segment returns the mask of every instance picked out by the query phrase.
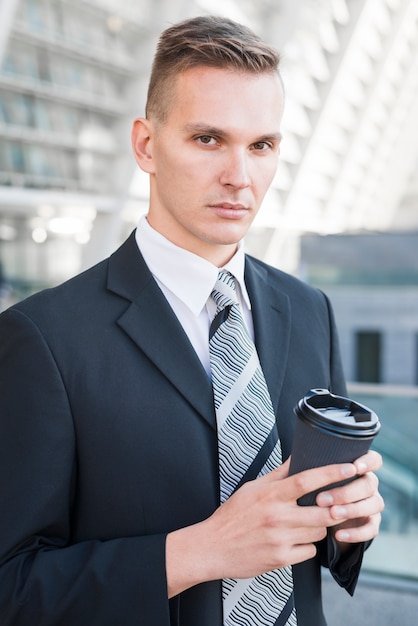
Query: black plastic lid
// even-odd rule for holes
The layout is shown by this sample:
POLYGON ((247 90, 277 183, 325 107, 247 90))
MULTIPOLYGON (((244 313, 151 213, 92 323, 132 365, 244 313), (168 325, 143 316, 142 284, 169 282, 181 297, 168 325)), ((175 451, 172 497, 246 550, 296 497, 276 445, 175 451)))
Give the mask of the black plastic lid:
POLYGON ((348 436, 365 437, 375 436, 380 428, 380 423, 376 414, 368 408, 350 399, 332 394, 327 389, 312 389, 305 397, 300 400, 295 409, 297 415, 314 426, 332 433, 348 436))

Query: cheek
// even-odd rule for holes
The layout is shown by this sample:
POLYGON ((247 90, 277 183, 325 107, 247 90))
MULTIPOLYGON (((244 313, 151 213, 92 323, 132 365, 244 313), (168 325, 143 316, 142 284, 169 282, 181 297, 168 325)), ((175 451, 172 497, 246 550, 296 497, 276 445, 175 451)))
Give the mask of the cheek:
POLYGON ((190 167, 186 167, 183 163, 177 164, 165 163, 161 162, 159 169, 155 176, 156 184, 159 196, 167 208, 174 214, 185 214, 188 208, 200 204, 199 199, 203 196, 203 192, 201 181, 190 167))
POLYGON ((274 179, 275 175, 275 170, 272 169, 271 171, 263 172, 263 175, 260 175, 254 182, 254 192, 257 197, 262 199, 270 187, 274 179))
POLYGON ((274 179, 277 172, 278 162, 276 158, 265 171, 263 174, 262 179, 260 183, 260 188, 264 189, 263 193, 265 193, 271 185, 274 179))
POLYGON ((214 185, 216 181, 216 177, 211 171, 210 164, 194 160, 190 160, 182 159, 182 162, 177 165, 175 169, 173 168, 170 176, 173 188, 178 195, 184 195, 190 198, 203 198, 214 185))
POLYGON ((193 188, 198 180, 201 184, 204 175, 208 168, 208 164, 200 162, 194 154, 190 154, 185 150, 180 149, 172 152, 161 151, 158 155, 156 168, 156 172, 160 179, 168 181, 178 189, 185 188, 193 188))

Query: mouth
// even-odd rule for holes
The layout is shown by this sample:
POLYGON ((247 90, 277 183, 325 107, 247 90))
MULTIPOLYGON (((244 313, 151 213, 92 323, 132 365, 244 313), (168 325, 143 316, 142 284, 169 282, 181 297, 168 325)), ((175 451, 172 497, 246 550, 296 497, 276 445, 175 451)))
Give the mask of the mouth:
POLYGON ((239 203, 234 203, 222 202, 216 204, 210 205, 210 209, 211 209, 220 217, 227 219, 240 219, 244 216, 247 215, 250 209, 247 207, 239 203))

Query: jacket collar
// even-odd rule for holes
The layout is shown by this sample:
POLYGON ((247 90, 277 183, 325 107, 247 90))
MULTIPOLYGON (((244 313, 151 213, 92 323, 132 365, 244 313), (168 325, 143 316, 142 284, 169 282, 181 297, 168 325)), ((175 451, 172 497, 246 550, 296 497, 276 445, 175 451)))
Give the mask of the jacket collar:
POLYGON ((187 336, 144 261, 132 234, 128 239, 109 259, 108 279, 107 286, 109 290, 128 300, 129 304, 117 321, 118 325, 122 328, 137 346, 154 364, 213 428, 217 428, 213 404, 212 388, 206 373, 187 336))
POLYGON ((274 408, 276 412, 286 371, 290 338, 291 312, 289 297, 278 285, 278 280, 272 278, 267 265, 248 256, 246 258, 245 279, 251 302, 254 328, 255 342, 260 361, 270 394, 274 408))

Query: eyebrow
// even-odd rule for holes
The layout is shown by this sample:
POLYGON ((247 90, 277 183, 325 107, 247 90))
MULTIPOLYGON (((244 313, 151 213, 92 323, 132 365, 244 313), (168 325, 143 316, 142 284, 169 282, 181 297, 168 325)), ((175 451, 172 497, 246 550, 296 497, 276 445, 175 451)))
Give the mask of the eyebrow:
MULTIPOLYGON (((223 130, 219 128, 207 125, 203 123, 190 123, 185 126, 185 132, 202 134, 203 135, 214 135, 221 138, 224 138, 228 136, 228 133, 223 130)), ((257 138, 253 143, 265 141, 274 141, 280 143, 282 140, 282 134, 279 132, 274 132, 265 134, 257 138)))

